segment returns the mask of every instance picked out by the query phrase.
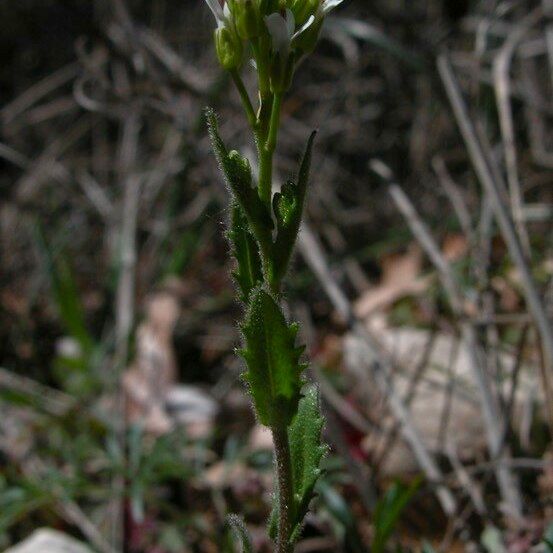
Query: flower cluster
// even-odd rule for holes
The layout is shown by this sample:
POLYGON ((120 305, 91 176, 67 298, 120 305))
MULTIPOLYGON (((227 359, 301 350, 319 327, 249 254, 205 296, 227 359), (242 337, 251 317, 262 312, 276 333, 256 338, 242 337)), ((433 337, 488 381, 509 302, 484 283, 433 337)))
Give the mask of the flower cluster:
POLYGON ((244 57, 244 48, 249 42, 256 67, 262 80, 267 76, 268 82, 260 85, 268 84, 273 92, 282 92, 289 87, 295 64, 302 56, 311 52, 315 47, 325 16, 344 0, 221 0, 205 0, 215 17, 217 26, 215 33, 216 52, 220 63, 225 70, 234 71, 241 67, 244 57))

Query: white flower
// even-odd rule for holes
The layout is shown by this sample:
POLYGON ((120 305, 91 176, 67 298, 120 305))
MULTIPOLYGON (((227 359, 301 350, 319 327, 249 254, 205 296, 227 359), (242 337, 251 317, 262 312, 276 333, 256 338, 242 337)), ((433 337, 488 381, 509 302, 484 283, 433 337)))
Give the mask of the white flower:
POLYGON ((216 20, 217 24, 217 28, 227 27, 230 17, 230 10, 227 2, 224 2, 224 9, 220 4, 219 0, 205 0, 208 6, 211 10, 216 20))
POLYGON ((343 2, 343 0, 322 0, 321 7, 321 8, 323 15, 325 15, 343 2))
MULTIPOLYGON (((295 32, 295 21, 293 13, 290 9, 286 9, 284 17, 279 13, 273 13, 265 17, 265 22, 270 35, 271 35, 273 50, 285 56, 289 53, 291 43, 314 23, 315 18, 312 14, 304 25, 295 32)), ((330 0, 334 2, 337 0, 330 0)))

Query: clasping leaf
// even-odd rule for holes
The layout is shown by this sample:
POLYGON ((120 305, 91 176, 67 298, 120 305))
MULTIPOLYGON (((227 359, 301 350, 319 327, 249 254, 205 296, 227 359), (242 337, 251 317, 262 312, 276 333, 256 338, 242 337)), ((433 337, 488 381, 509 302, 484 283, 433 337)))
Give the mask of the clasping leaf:
POLYGON ((294 346, 298 328, 296 324, 288 325, 279 307, 271 296, 262 288, 258 287, 251 294, 245 323, 241 326, 246 346, 239 352, 246 361, 247 369, 243 379, 248 383, 258 417, 261 423, 272 428, 287 428, 297 411, 302 383, 301 374, 307 365, 299 361, 304 348, 294 346))
POLYGON ((314 130, 309 139, 302 160, 298 176, 298 182, 289 181, 282 186, 281 192, 274 195, 273 202, 273 209, 277 224, 277 236, 274 251, 273 278, 277 282, 282 279, 287 269, 300 226, 308 182, 312 153, 313 144, 316 133, 314 130))
POLYGON ((212 109, 206 108, 205 113, 210 137, 217 161, 233 196, 242 209, 265 257, 269 258, 272 244, 271 235, 273 224, 269 210, 260 199, 256 191, 252 186, 252 176, 249 161, 234 150, 228 151, 219 135, 216 115, 212 109))
POLYGON ((232 207, 230 226, 227 236, 231 244, 232 254, 235 258, 237 262, 237 269, 232 273, 240 289, 242 302, 247 303, 252 289, 256 287, 263 281, 262 266, 257 243, 249 230, 249 226, 247 220, 243 211, 239 204, 235 202, 232 207))
POLYGON ((253 553, 253 548, 251 542, 251 538, 249 533, 242 519, 236 515, 231 514, 226 517, 225 525, 232 530, 235 536, 239 539, 241 547, 241 553, 253 553))

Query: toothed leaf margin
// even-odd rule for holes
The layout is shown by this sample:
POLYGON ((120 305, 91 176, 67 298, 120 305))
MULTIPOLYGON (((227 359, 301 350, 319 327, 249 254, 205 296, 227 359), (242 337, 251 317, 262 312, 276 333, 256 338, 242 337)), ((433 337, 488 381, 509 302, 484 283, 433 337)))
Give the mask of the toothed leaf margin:
POLYGON ((283 185, 280 192, 275 194, 273 198, 273 209, 277 223, 277 236, 274 250, 275 254, 274 273, 277 280, 282 279, 286 271, 294 248, 301 223, 309 177, 313 145, 316 132, 314 130, 309 139, 303 156, 298 175, 297 182, 289 181, 283 185))
POLYGON ((251 167, 247 159, 234 150, 228 151, 219 134, 217 119, 214 111, 210 108, 206 108, 205 113, 209 134, 214 152, 218 163, 233 197, 240 206, 246 216, 251 229, 255 237, 264 253, 266 258, 270 258, 272 243, 271 233, 274 226, 268 209, 259 198, 257 191, 252 185, 251 167))
POLYGON ((259 286, 263 279, 261 258, 259 254, 258 245, 250 230, 246 217, 238 203, 234 202, 231 208, 231 217, 227 237, 231 245, 231 253, 236 260, 237 264, 236 270, 233 272, 233 276, 240 290, 240 297, 243 303, 247 303, 251 292, 255 287, 259 286))
POLYGON ((294 323, 289 325, 276 302, 263 288, 259 287, 252 291, 249 300, 249 306, 245 321, 241 328, 244 336, 244 348, 238 352, 246 360, 247 370, 243 376, 248 385, 259 420, 262 424, 274 428, 287 428, 297 412, 301 388, 303 384, 301 374, 307 365, 299 361, 304 348, 295 346, 298 325, 294 323))
POLYGON ((226 527, 230 529, 233 533, 240 540, 241 548, 241 553, 253 553, 253 549, 250 535, 247 529, 243 520, 238 516, 234 514, 231 514, 226 517, 225 523, 226 527))

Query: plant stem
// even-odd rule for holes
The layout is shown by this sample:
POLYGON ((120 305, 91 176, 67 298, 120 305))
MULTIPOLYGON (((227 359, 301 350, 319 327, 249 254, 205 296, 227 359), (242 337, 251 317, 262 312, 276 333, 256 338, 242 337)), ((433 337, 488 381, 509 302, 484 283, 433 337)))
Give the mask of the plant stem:
POLYGON ((271 152, 271 154, 275 152, 279 127, 280 123, 280 117, 282 98, 282 93, 275 93, 274 95, 270 119, 268 134, 267 140, 265 146, 266 150, 271 152))
POLYGON ((267 67, 268 63, 265 44, 262 38, 257 39, 259 40, 252 40, 251 44, 254 58, 256 62, 258 77, 258 82, 259 92, 261 100, 265 100, 270 94, 270 80, 267 67))
MULTIPOLYGON (((276 146, 280 121, 281 102, 282 98, 281 94, 274 94, 272 100, 268 126, 265 143, 258 141, 259 153, 259 186, 258 193, 263 202, 270 208, 272 192, 273 157, 276 146)), ((264 122, 260 121, 261 128, 265 127, 264 122)))
POLYGON ((261 143, 259 146, 259 174, 258 195, 265 205, 270 209, 272 193, 272 170, 273 152, 268 151, 261 143))
POLYGON ((244 109, 246 113, 247 119, 252 129, 255 134, 256 130, 257 118, 252 104, 249 95, 241 78, 237 70, 229 71, 239 93, 244 109))
POLYGON ((275 449, 278 487, 279 507, 279 517, 276 553, 293 553, 293 547, 290 543, 292 513, 293 505, 293 479, 288 432, 286 428, 273 428, 272 430, 275 449))
MULTIPOLYGON (((257 142, 259 157, 259 170, 258 195, 269 210, 271 209, 272 191, 273 158, 277 143, 282 99, 282 93, 275 93, 271 95, 269 88, 269 78, 264 61, 262 45, 253 42, 252 46, 258 69, 260 97, 260 108, 257 116, 254 112, 249 96, 239 75, 236 71, 231 72, 233 78, 241 97, 247 117, 257 142)), ((281 428, 274 427, 272 430, 275 449, 279 504, 279 516, 276 553, 293 553, 293 546, 290 542, 292 527, 294 500, 293 478, 288 431, 286 427, 281 428)), ((279 282, 273 282, 269 275, 273 273, 269 270, 265 275, 266 282, 274 294, 278 296, 279 282)), ((270 261, 269 255, 266 261, 270 261)))

